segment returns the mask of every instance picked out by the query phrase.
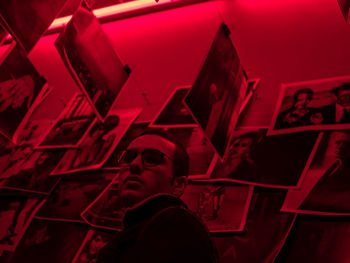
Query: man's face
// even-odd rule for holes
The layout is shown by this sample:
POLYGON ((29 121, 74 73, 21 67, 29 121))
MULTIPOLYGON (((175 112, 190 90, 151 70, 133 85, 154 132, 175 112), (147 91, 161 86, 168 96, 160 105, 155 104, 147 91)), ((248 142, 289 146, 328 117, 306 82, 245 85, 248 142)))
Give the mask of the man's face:
POLYGON ((153 149, 165 154, 164 159, 164 163, 152 166, 146 165, 143 162, 140 154, 127 166, 121 168, 119 178, 119 182, 120 196, 126 206, 130 206, 134 205, 148 197, 160 193, 172 193, 173 189, 173 162, 175 149, 175 145, 171 142, 157 135, 150 135, 144 135, 137 138, 130 143, 127 150, 132 149, 137 151, 140 153, 147 149, 153 149))
POLYGON ((309 103, 310 103, 311 99, 310 100, 310 95, 305 93, 300 93, 300 95, 299 93, 295 102, 295 107, 299 109, 306 108, 309 103))
POLYGON ((251 152, 252 142, 253 142, 251 138, 239 138, 235 140, 231 146, 229 152, 229 158, 234 158, 245 159, 250 156, 251 152))
POLYGON ((35 163, 37 167, 38 166, 39 166, 43 164, 50 158, 50 154, 47 152, 42 152, 38 158, 35 163))
POLYGON ((336 158, 342 160, 350 160, 350 134, 345 132, 335 132, 334 135, 334 153, 336 158))
POLYGON ((337 95, 337 103, 342 106, 345 107, 346 107, 350 106, 350 90, 340 90, 337 95))

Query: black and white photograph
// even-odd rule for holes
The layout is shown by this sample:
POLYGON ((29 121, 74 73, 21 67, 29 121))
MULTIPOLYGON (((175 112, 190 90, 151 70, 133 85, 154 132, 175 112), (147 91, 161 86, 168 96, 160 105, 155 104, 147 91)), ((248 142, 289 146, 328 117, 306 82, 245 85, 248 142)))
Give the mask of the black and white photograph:
POLYGON ((215 148, 221 158, 226 151, 227 145, 238 119, 240 109, 247 89, 248 83, 243 71, 238 54, 229 37, 230 32, 225 24, 222 24, 217 32, 206 59, 198 76, 194 84, 184 100, 186 106, 190 111, 195 119, 202 128, 208 138, 215 148))
POLYGON ((0 201, 0 216, 1 220, 0 229, 0 250, 14 251, 31 221, 33 217, 37 210, 41 207, 44 202, 43 200, 25 197, 23 196, 1 196, 0 201))
POLYGON ((25 126, 26 122, 29 118, 35 109, 48 94, 47 89, 49 89, 45 79, 39 74, 27 57, 24 51, 16 44, 9 52, 1 62, 0 69, 0 131, 6 136, 11 139, 16 143, 18 134, 21 128, 25 126))
POLYGON ((52 127, 53 121, 51 120, 40 120, 32 119, 28 121, 27 121, 25 125, 18 134, 17 139, 17 144, 30 144, 34 146, 32 147, 36 147, 41 140, 42 142, 43 135, 52 127))
POLYGON ((350 76, 339 77, 294 83, 283 84, 271 123, 269 129, 269 134, 278 134, 296 132, 310 130, 325 130, 350 129, 350 76))
POLYGON ((185 86, 183 87, 178 87, 174 90, 160 110, 159 112, 151 122, 150 127, 194 127, 198 125, 187 108, 185 106, 183 103, 183 100, 189 91, 191 86, 185 86))
POLYGON ((126 69, 115 51, 102 27, 97 19, 92 12, 83 7, 79 7, 68 24, 58 37, 55 43, 60 56, 80 88, 87 97, 97 116, 102 121, 106 117, 128 78, 130 72, 126 69))
POLYGON ((110 115, 108 115, 104 121, 95 120, 88 132, 78 147, 73 149, 68 149, 62 159, 52 173, 52 175, 64 174, 86 170, 99 168, 106 162, 125 133, 133 122, 141 112, 141 108, 137 108, 133 109, 112 110, 110 115))
POLYGON ((350 131, 338 130, 337 131, 325 132, 319 145, 318 145, 316 153, 308 170, 304 181, 300 189, 293 190, 288 192, 287 196, 281 211, 323 215, 350 215, 350 181, 349 177, 350 173, 350 131))
POLYGON ((7 176, 0 181, 0 189, 8 189, 20 191, 40 194, 45 195, 49 195, 53 189, 61 179, 61 177, 55 176, 50 176, 51 171, 53 170, 64 155, 65 151, 61 149, 55 149, 51 150, 37 150, 33 151, 31 155, 24 161, 18 169, 12 171, 11 175, 8 170, 5 172, 7 176))
POLYGON ((301 184, 314 153, 314 145, 320 140, 318 132, 309 132, 271 136, 266 136, 267 132, 267 128, 259 127, 254 128, 242 127, 236 130, 229 145, 229 149, 222 162, 219 158, 216 158, 216 164, 211 171, 210 169, 205 177, 196 177, 192 179, 200 180, 203 179, 207 181, 230 181, 259 186, 289 189, 298 188, 301 184))
POLYGON ((197 184, 191 183, 188 184, 184 193, 181 198, 187 205, 190 210, 200 218, 201 218, 208 228, 210 232, 230 232, 243 231, 246 221, 254 187, 235 184, 227 185, 229 184, 197 184))
POLYGON ((61 180, 52 193, 46 200, 45 204, 42 207, 36 214, 36 218, 58 221, 80 222, 84 222, 80 215, 83 210, 94 200, 95 200, 104 189, 112 180, 116 176, 114 172, 86 171, 85 172, 67 176, 63 176, 61 180))
POLYGON ((84 137, 93 123, 94 118, 95 120, 95 115, 91 107, 86 98, 83 94, 79 93, 74 95, 74 96, 60 115, 56 120, 51 129, 48 129, 42 139, 37 148, 41 149, 46 148, 72 148, 77 147, 84 137))

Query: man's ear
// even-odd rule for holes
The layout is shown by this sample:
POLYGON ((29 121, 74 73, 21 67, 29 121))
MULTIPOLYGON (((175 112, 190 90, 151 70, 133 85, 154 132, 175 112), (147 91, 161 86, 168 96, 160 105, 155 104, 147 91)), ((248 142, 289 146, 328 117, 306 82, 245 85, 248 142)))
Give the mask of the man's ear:
POLYGON ((179 197, 183 194, 185 189, 187 185, 187 177, 185 176, 178 176, 180 177, 175 177, 173 181, 173 189, 172 194, 178 197, 179 197))

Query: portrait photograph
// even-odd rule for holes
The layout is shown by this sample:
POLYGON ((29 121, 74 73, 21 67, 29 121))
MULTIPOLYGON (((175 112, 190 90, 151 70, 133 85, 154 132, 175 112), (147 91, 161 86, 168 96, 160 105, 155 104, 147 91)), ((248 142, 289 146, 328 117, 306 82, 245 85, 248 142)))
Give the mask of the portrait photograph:
POLYGON ((293 83, 283 84, 269 128, 269 134, 276 134, 289 133, 310 130, 325 130, 350 129, 350 76, 341 76, 332 78, 293 83))
POLYGON ((42 205, 44 201, 40 199, 30 198, 23 196, 4 196, 4 195, 0 197, 0 216, 1 220, 0 229, 0 250, 14 251, 34 216, 36 212, 42 205))
POLYGON ((16 44, 0 62, 0 131, 6 136, 17 143, 17 135, 20 130, 25 124, 35 109, 48 94, 47 89, 49 89, 45 79, 38 73, 27 57, 24 51, 16 44))
POLYGON ((36 0, 27 1, 19 0, 13 0, 9 1, 0 1, 0 22, 8 31, 12 36, 28 54, 34 46, 49 27, 53 21, 58 15, 65 4, 68 0, 46 0, 48 1, 36 0))
POLYGON ((127 109, 113 110, 110 115, 108 115, 104 121, 95 120, 88 132, 78 147, 73 149, 68 149, 62 159, 52 173, 52 175, 64 174, 86 170, 99 168, 106 162, 113 152, 120 140, 141 111, 140 107, 139 108, 127 109))
POLYGON ((61 149, 56 149, 54 150, 36 150, 31 153, 25 160, 18 169, 13 171, 11 175, 7 173, 7 177, 0 181, 0 189, 8 189, 20 191, 45 195, 49 195, 58 182, 61 180, 61 177, 55 176, 50 176, 50 172, 54 169, 63 156, 65 151, 61 149))
POLYGON ((77 147, 84 137, 93 123, 95 116, 94 112, 92 108, 83 94, 77 93, 70 101, 60 115, 55 121, 51 128, 42 136, 42 140, 37 147, 38 149, 49 148, 72 148, 77 147))
POLYGON ((304 181, 299 189, 292 190, 288 192, 286 199, 282 207, 282 211, 321 215, 350 215, 350 132, 346 130, 339 130, 335 131, 329 131, 325 132, 320 143, 316 148, 316 153, 306 174, 304 181))
POLYGON ((350 224, 348 216, 344 217, 315 216, 307 215, 299 215, 296 219, 295 223, 292 228, 283 248, 282 249, 275 262, 283 262, 287 263, 302 262, 315 262, 319 263, 340 262, 350 262, 350 251, 348 245, 350 241, 350 224))
POLYGON ((280 208, 283 202, 285 195, 285 191, 274 189, 267 189, 255 187, 251 203, 249 209, 247 221, 243 232, 236 233, 229 236, 213 236, 213 240, 217 248, 219 256, 220 263, 245 262, 274 262, 274 260, 283 246, 286 239, 294 222, 296 215, 289 213, 280 213, 280 208))
POLYGON ((225 152, 232 133, 236 125, 244 96, 245 96, 248 84, 242 68, 238 54, 229 37, 230 32, 224 24, 221 25, 217 32, 202 68, 192 87, 184 100, 185 104, 197 122, 204 131, 207 137, 213 145, 218 154, 222 159, 225 152))
POLYGON ((104 189, 112 180, 115 176, 115 172, 85 171, 85 172, 67 176, 58 177, 62 179, 48 198, 45 203, 36 215, 36 218, 50 220, 54 220, 74 222, 84 222, 80 215, 83 210, 94 200, 97 198, 104 189))
POLYGON ((204 222, 208 228, 210 232, 228 232, 243 231, 246 222, 248 211, 252 196, 254 187, 235 184, 200 184, 191 182, 186 188, 184 193, 180 198, 187 204, 188 208, 204 222))
POLYGON ((216 163, 212 170, 208 170, 207 176, 193 178, 197 180, 214 181, 230 181, 253 185, 266 187, 292 189, 300 186, 312 157, 314 146, 319 137, 319 132, 308 132, 270 136, 266 136, 267 132, 267 128, 259 127, 254 128, 242 127, 236 130, 229 145, 229 149, 222 162, 219 158, 216 158, 216 163))
POLYGON ((125 68, 115 51, 102 27, 97 19, 92 12, 83 7, 79 7, 68 24, 60 34, 55 43, 57 49, 63 61, 82 91, 87 97, 97 116, 101 121, 104 120, 118 96, 129 76, 129 70, 125 68))
POLYGON ((35 148, 42 139, 44 134, 50 129, 53 124, 53 120, 43 120, 32 119, 28 120, 23 128, 18 134, 17 139, 17 144, 31 144, 35 148))
POLYGON ((178 87, 174 90, 160 110, 159 112, 151 122, 150 127, 194 127, 198 125, 187 108, 183 105, 183 100, 191 88, 188 86, 183 87, 178 87))
POLYGON ((114 236, 116 234, 110 231, 93 230, 89 230, 86 236, 74 258, 71 263, 96 263, 98 253, 114 236))
POLYGON ((33 219, 12 257, 10 262, 15 263, 19 263, 28 262, 28 258, 31 262, 42 263, 70 263, 74 257, 85 237, 89 229, 86 225, 64 222, 33 219))

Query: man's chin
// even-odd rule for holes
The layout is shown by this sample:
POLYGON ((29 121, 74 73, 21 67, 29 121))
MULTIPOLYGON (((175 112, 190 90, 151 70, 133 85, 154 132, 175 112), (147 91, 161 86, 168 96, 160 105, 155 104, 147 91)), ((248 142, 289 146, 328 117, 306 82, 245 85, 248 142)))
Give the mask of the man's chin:
POLYGON ((122 202, 125 207, 131 207, 142 201, 145 197, 135 189, 126 189, 128 190, 124 190, 123 193, 120 194, 120 197, 122 202))

